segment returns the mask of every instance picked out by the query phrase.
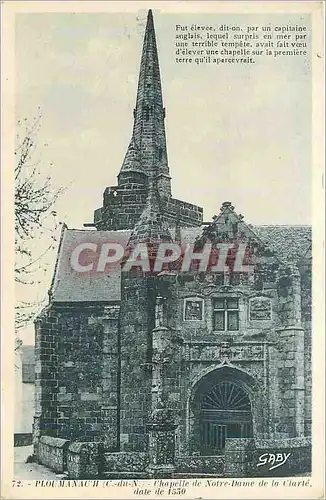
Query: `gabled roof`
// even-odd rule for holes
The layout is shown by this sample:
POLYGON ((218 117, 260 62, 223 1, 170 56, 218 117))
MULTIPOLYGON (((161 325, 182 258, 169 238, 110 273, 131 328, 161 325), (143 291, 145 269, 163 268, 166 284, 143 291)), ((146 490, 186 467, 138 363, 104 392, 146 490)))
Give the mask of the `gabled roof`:
POLYGON ((311 226, 269 225, 253 226, 254 231, 261 239, 284 263, 293 262, 297 263, 298 260, 305 257, 311 249, 312 241, 312 233, 311 226))
MULTIPOLYGON (((107 231, 85 230, 65 229, 62 236, 57 258, 57 262, 50 292, 51 301, 56 302, 98 302, 115 301, 120 300, 120 266, 108 274, 87 272, 88 273, 82 273, 74 271, 71 264, 71 256, 74 249, 79 245, 83 243, 94 243, 99 246, 106 242, 119 242, 125 247, 130 235, 130 231, 107 231)), ((88 252, 85 250, 84 258, 88 252)), ((87 254, 90 255, 91 251, 90 249, 87 254)))
POLYGON ((260 225, 254 226, 245 222, 242 215, 236 213, 231 202, 223 202, 219 215, 214 217, 212 223, 207 226, 203 232, 203 236, 207 235, 209 239, 215 236, 218 240, 224 236, 229 241, 233 238, 256 241, 258 245, 271 251, 280 263, 286 264, 291 262, 296 264, 301 259, 306 257, 311 249, 311 226, 272 225, 260 225))
MULTIPOLYGON (((69 302, 73 303, 84 302, 102 302, 119 301, 121 296, 120 279, 121 275, 120 266, 117 266, 107 274, 101 273, 78 273, 72 270, 70 260, 72 251, 77 245, 87 242, 95 242, 99 245, 105 242, 120 242, 125 248, 130 236, 130 231, 101 231, 66 229, 63 233, 58 255, 51 292, 52 296, 51 301, 56 302, 69 302)), ((254 232, 284 263, 297 261, 307 254, 311 243, 311 228, 307 226, 283 226, 269 225, 267 226, 249 226, 250 230, 254 232)), ((194 243, 197 237, 201 235, 204 227, 181 228, 181 242, 194 243)), ((173 241, 175 234, 175 227, 169 231, 173 241)))

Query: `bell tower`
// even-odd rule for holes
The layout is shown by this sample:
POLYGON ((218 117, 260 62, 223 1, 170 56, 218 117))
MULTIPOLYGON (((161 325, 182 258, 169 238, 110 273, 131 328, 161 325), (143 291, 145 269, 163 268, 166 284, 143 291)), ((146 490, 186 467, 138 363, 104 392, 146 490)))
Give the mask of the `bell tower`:
POLYGON ((165 129, 165 109, 163 103, 161 80, 155 30, 152 11, 149 10, 147 18, 142 51, 135 108, 133 114, 133 126, 131 138, 118 177, 118 185, 105 188, 103 196, 103 206, 94 212, 94 226, 100 230, 112 230, 133 229, 140 217, 146 204, 149 186, 149 179, 155 174, 158 193, 160 200, 163 220, 167 221, 170 227, 174 227, 178 217, 182 226, 200 226, 202 221, 202 208, 172 198, 171 191, 171 179, 169 171, 165 129))
MULTIPOLYGON (((157 281, 151 272, 139 266, 134 265, 128 270, 124 264, 121 274, 121 288, 123 292, 121 298, 119 326, 120 391, 120 441, 121 449, 128 451, 145 451, 148 446, 148 432, 147 425, 151 408, 151 398, 152 380, 150 367, 152 362, 153 348, 152 332, 155 327, 155 310, 158 292, 157 287, 157 281)), ((143 212, 130 237, 126 250, 131 253, 140 245, 145 245, 148 253, 148 259, 152 266, 157 254, 158 246, 161 242, 170 243, 172 238, 167 226, 162 217, 161 206, 156 177, 150 177, 148 195, 143 212)))

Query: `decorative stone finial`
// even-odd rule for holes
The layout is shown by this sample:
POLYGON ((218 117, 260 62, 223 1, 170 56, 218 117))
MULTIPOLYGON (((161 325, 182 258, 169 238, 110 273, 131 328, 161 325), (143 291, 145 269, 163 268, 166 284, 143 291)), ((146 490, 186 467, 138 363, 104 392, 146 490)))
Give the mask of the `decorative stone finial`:
POLYGON ((234 207, 231 202, 227 201, 226 201, 222 203, 221 211, 223 211, 227 209, 230 209, 232 212, 234 209, 234 207))

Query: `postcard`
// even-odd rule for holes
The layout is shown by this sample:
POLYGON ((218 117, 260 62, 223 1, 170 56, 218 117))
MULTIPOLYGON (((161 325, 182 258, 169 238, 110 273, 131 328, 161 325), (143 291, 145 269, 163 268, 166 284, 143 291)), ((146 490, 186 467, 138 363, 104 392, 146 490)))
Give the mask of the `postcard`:
POLYGON ((25 2, 2 3, 3 102, 2 167, 2 384, 2 497, 6 499, 109 498, 296 498, 323 499, 324 294, 323 33, 323 2, 175 2, 75 1, 25 2))

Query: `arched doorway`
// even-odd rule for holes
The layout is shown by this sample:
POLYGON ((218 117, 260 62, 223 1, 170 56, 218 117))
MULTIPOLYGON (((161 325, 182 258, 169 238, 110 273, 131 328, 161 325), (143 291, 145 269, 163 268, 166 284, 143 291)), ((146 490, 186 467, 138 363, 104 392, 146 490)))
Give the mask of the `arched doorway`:
POLYGON ((201 379, 195 388, 192 403, 193 425, 193 441, 196 451, 199 451, 201 455, 218 455, 224 453, 225 441, 226 437, 237 438, 253 437, 253 433, 252 410, 250 396, 246 386, 241 379, 236 377, 238 370, 219 369, 221 370, 215 370, 201 379))

